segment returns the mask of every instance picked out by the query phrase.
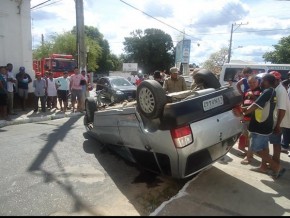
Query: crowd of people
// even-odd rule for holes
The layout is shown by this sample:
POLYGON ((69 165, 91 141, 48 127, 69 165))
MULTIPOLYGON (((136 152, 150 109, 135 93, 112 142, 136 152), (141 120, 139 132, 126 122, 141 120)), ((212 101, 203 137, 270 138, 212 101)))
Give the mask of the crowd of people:
POLYGON ((132 84, 138 86, 142 81, 147 80, 154 80, 158 82, 162 86, 164 90, 168 93, 178 92, 187 90, 186 82, 185 81, 184 77, 180 76, 180 73, 178 68, 176 67, 172 67, 169 74, 166 73, 166 70, 162 71, 158 70, 154 71, 154 73, 149 75, 150 76, 141 74, 143 73, 136 74, 138 75, 133 75, 127 79, 132 83, 132 84))
MULTIPOLYGON (((280 152, 287 152, 290 158, 289 144, 290 146, 290 71, 288 74, 288 79, 281 81, 281 75, 278 71, 273 71, 265 75, 261 78, 256 76, 250 67, 243 70, 243 78, 235 84, 237 89, 243 97, 243 102, 240 109, 234 109, 234 113, 241 118, 241 122, 243 125, 243 131, 239 141, 239 149, 243 152, 244 158, 240 164, 251 164, 255 155, 261 158, 261 165, 253 170, 263 173, 269 173, 270 169, 274 177, 278 179, 285 171, 281 164, 280 157, 280 152), (270 154, 269 144, 273 144, 273 154, 270 154)), ((44 77, 38 71, 34 80, 25 71, 24 67, 19 67, 19 71, 14 78, 13 65, 10 63, 5 66, 0 66, 0 119, 4 119, 9 120, 9 115, 15 115, 13 104, 14 100, 14 93, 16 90, 20 100, 22 109, 26 111, 26 102, 28 95, 28 91, 29 83, 33 82, 34 94, 34 112, 37 113, 39 109, 39 100, 41 105, 41 111, 45 113, 47 109, 54 109, 58 110, 57 103, 58 98, 61 111, 65 112, 69 109, 68 100, 71 96, 72 112, 85 110, 85 98, 89 96, 90 84, 91 82, 85 71, 81 71, 76 67, 73 74, 69 79, 68 72, 64 72, 62 77, 58 78, 54 78, 52 72, 47 72, 44 77)), ((180 76, 178 68, 172 67, 168 76, 165 71, 155 71, 153 75, 147 76, 140 74, 130 77, 130 82, 137 86, 143 81, 147 79, 153 79, 160 83, 164 90, 168 93, 178 92, 187 90, 187 86, 184 77, 180 76)), ((193 83, 191 89, 196 89, 196 84, 193 83)))
POLYGON ((239 149, 244 152, 245 157, 241 162, 241 164, 251 164, 255 154, 262 159, 259 168, 253 168, 253 170, 262 173, 270 174, 275 178, 282 176, 285 171, 281 164, 280 157, 280 152, 287 152, 289 157, 290 157, 289 147, 290 141, 290 71, 288 74, 288 79, 281 81, 281 75, 278 71, 273 71, 259 78, 253 73, 251 68, 245 68, 243 71, 244 77, 237 84, 237 88, 243 97, 243 103, 240 111, 234 110, 237 115, 242 117, 241 121, 244 126, 244 130, 239 140, 239 149), (273 153, 270 154, 269 144, 273 144, 273 153))
MULTIPOLYGON (((259 167, 251 169, 261 173, 271 174, 275 178, 282 176, 285 171, 281 164, 280 157, 281 152, 287 153, 290 158, 290 152, 289 148, 290 142, 290 71, 288 74, 288 79, 282 81, 280 72, 274 71, 259 77, 255 74, 251 68, 247 67, 242 72, 243 76, 237 83, 235 87, 243 97, 243 103, 239 109, 234 109, 235 114, 241 117, 241 122, 243 126, 243 131, 239 141, 239 148, 243 153, 244 158, 240 164, 251 164, 255 155, 261 158, 261 163, 259 167), (273 153, 270 154, 269 144, 273 144, 273 153)), ((170 76, 167 76, 159 71, 155 71, 153 78, 149 78, 157 81, 162 85, 164 90, 168 93, 178 92, 187 90, 185 79, 179 75, 178 68, 174 67, 170 69, 170 76)), ((135 80, 131 80, 137 86, 146 78, 139 76, 135 80)), ((191 89, 197 89, 199 85, 193 82, 191 89)), ((193 77, 200 69, 196 69, 192 74, 193 77)))
POLYGON ((68 71, 63 72, 63 76, 55 79, 52 71, 47 71, 44 76, 40 72, 36 72, 35 77, 32 79, 30 75, 25 72, 25 67, 20 67, 18 72, 14 77, 13 69, 13 65, 10 63, 5 66, 0 66, 0 120, 11 120, 10 115, 17 115, 14 111, 14 99, 15 93, 19 98, 22 110, 26 112, 26 107, 28 96, 29 84, 31 83, 34 90, 34 113, 39 113, 39 101, 41 108, 41 112, 45 113, 48 110, 59 110, 65 113, 69 108, 74 112, 83 112, 85 109, 85 98, 89 96, 89 92, 92 87, 89 75, 86 74, 86 71, 81 71, 76 67, 74 70, 74 74, 69 77, 68 71), (69 107, 68 102, 69 98, 71 98, 71 107, 69 107), (56 105, 58 100, 60 108, 56 105))

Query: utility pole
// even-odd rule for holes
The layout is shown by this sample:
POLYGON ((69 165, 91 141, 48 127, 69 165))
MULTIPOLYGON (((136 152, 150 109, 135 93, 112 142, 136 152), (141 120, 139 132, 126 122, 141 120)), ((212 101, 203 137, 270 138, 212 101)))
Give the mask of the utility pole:
POLYGON ((83 0, 75 0, 76 12, 76 20, 77 38, 77 44, 78 62, 78 66, 80 70, 86 70, 86 53, 85 38, 84 17, 83 0))
POLYGON ((42 48, 44 45, 44 36, 45 35, 41 34, 41 38, 42 48))
POLYGON ((246 23, 242 23, 238 24, 234 23, 236 24, 232 24, 231 29, 230 41, 228 53, 228 59, 227 63, 231 63, 230 62, 232 51, 232 46, 233 34, 235 30, 236 30, 242 25, 247 25, 248 23, 248 22, 246 23), (237 28, 235 29, 234 30, 234 26, 237 26, 237 28))

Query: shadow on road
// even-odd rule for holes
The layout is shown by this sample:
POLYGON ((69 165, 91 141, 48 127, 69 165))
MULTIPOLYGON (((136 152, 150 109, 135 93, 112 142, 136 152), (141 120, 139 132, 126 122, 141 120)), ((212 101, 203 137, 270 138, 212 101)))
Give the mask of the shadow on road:
POLYGON ((43 164, 50 153, 59 141, 63 140, 69 131, 72 127, 80 118, 81 117, 74 117, 69 119, 68 118, 67 122, 62 125, 57 129, 54 130, 54 132, 48 135, 46 141, 47 139, 47 142, 29 168, 28 171, 31 172, 38 170, 39 170, 42 164, 42 162, 43 164))
POLYGON ((98 142, 88 134, 84 132, 84 136, 86 140, 83 145, 84 151, 90 154, 94 154, 96 158, 114 182, 118 188, 129 201, 133 205, 140 215, 148 215, 158 207, 163 202, 174 196, 183 186, 187 182, 184 180, 175 180, 175 179, 162 176, 140 169, 136 164, 129 162, 125 160, 110 149, 109 149, 98 142))
MULTIPOLYGON (((281 216, 290 211, 282 206, 280 200, 276 201, 275 197, 285 197, 289 199, 289 181, 283 181, 283 183, 288 183, 288 185, 284 186, 276 181, 266 181, 262 182, 274 190, 271 190, 258 182, 252 182, 256 179, 249 179, 250 174, 246 176, 243 181, 235 172, 231 176, 231 171, 224 171, 216 167, 212 167, 202 173, 198 179, 192 182, 186 191, 188 194, 178 201, 176 200, 164 208, 158 215, 166 215, 175 216, 173 215, 186 216, 192 215, 199 216, 222 216, 226 215, 233 216, 281 216), (276 190, 279 194, 279 190, 285 192, 279 196, 271 193, 276 190)), ((289 204, 284 206, 289 209, 289 204)), ((256 174, 252 172, 254 178, 256 174)), ((287 203, 288 202, 283 199, 287 203)))
MULTIPOLYGON (((47 142, 28 169, 29 172, 39 176, 43 177, 45 183, 55 182, 57 184, 70 196, 74 203, 74 212, 82 211, 86 211, 88 213, 92 215, 102 215, 94 211, 83 201, 81 197, 77 195, 74 189, 72 184, 69 180, 66 172, 56 152, 53 151, 54 147, 56 146, 58 142, 63 141, 69 131, 72 127, 81 117, 74 117, 69 119, 62 125, 58 128, 54 130, 54 132, 45 137, 47 142), (56 170, 57 172, 62 174, 64 179, 63 181, 55 172, 50 172, 41 167, 45 162, 49 155, 52 155, 59 170, 56 170)), ((40 124, 42 123, 37 123, 40 124)))

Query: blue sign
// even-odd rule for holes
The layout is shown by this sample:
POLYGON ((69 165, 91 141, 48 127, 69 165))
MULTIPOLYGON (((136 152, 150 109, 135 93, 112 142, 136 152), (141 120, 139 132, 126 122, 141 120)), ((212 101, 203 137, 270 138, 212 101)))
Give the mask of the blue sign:
POLYGON ((176 48, 176 53, 175 62, 178 63, 184 63, 189 64, 190 60, 190 56, 191 40, 189 39, 185 39, 177 43, 176 48))

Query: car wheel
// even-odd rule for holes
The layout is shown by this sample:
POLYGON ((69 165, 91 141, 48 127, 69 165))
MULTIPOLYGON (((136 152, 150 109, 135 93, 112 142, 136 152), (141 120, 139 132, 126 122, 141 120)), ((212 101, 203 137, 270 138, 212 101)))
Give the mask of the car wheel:
POLYGON ((94 121, 94 114, 96 110, 97 112, 97 106, 94 98, 92 97, 88 97, 87 99, 86 97, 85 104, 86 112, 84 120, 85 118, 87 122, 88 123, 93 123, 94 121))
POLYGON ((137 106, 139 111, 146 117, 150 119, 153 119, 158 118, 162 115, 163 109, 165 105, 167 102, 166 94, 160 83, 154 80, 145 80, 138 86, 137 91, 137 106))
POLYGON ((215 75, 210 71, 205 69, 201 69, 203 70, 198 71, 194 76, 195 83, 199 84, 203 84, 203 86, 205 89, 208 88, 212 88, 217 89, 221 87, 221 85, 219 81, 215 75))

